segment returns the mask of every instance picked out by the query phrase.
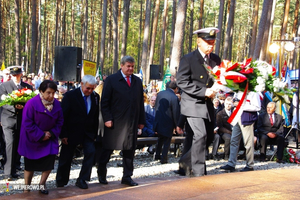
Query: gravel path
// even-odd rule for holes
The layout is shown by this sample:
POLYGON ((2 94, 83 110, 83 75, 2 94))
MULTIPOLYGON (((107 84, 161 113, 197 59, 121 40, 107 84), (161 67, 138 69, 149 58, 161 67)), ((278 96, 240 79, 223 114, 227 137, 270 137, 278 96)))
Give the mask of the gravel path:
MULTIPOLYGON (((179 158, 175 157, 173 153, 170 153, 169 156, 168 163, 163 165, 158 161, 153 161, 153 156, 148 153, 145 148, 142 150, 137 150, 134 162, 134 174, 132 178, 135 180, 137 179, 157 177, 165 177, 180 176, 172 172, 178 169, 178 162, 179 158)), ((117 167, 117 163, 121 163, 122 157, 116 152, 111 158, 110 163, 109 161, 108 166, 107 181, 121 181, 122 176, 123 167, 117 167)), ((263 162, 259 162, 259 151, 255 151, 255 164, 254 169, 259 170, 280 169, 295 168, 300 169, 300 165, 289 163, 283 164, 279 164, 273 161, 263 162)), ((206 161, 207 167, 207 171, 208 175, 226 173, 218 168, 228 162, 224 159, 218 161, 210 160, 206 161)), ((76 180, 78 176, 81 166, 82 157, 74 159, 71 170, 70 179, 68 185, 75 185, 76 180)), ((5 192, 7 181, 3 179, 3 170, 0 170, 0 196, 10 195, 16 193, 20 193, 23 191, 15 191, 5 192)), ((48 189, 56 188, 55 183, 55 179, 58 161, 56 161, 55 168, 50 175, 47 181, 47 185, 48 189)), ((90 183, 98 183, 97 172, 96 167, 93 167, 90 183)), ((9 184, 24 184, 23 171, 19 172, 22 178, 12 181, 10 181, 9 184)), ((38 184, 39 182, 41 173, 36 172, 33 177, 32 184, 38 184)), ((245 165, 245 160, 238 160, 236 168, 238 170, 242 169, 245 165)), ((272 157, 273 151, 269 150, 267 152, 268 157, 272 157)), ((218 151, 222 152, 223 148, 218 151)))

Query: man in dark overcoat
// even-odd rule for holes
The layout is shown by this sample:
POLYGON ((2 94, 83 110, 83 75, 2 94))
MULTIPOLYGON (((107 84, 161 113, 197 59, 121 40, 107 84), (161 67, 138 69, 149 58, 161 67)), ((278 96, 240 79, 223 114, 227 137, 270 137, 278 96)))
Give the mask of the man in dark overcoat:
POLYGON ((185 115, 190 126, 193 131, 193 141, 191 149, 191 159, 193 176, 201 176, 205 174, 205 155, 206 143, 209 145, 214 137, 214 109, 212 101, 215 95, 215 91, 211 88, 214 82, 210 74, 209 70, 222 62, 218 55, 212 53, 215 44, 216 34, 219 30, 216 28, 206 28, 195 31, 194 34, 198 34, 197 43, 198 49, 186 55, 181 58, 177 75, 177 84, 182 91, 181 100, 181 114, 185 115))
POLYGON ((116 73, 106 78, 101 99, 101 110, 105 125, 104 134, 102 141, 103 148, 100 153, 98 172, 99 182, 103 184, 107 184, 106 176, 107 172, 106 166, 109 160, 113 150, 122 150, 123 154, 123 177, 121 183, 131 186, 139 185, 131 179, 133 172, 133 160, 136 146, 137 136, 137 130, 143 128, 145 123, 145 116, 143 96, 143 88, 141 80, 137 77, 133 75, 135 60, 130 56, 124 56, 121 60, 121 69, 116 73))
MULTIPOLYGON (((6 147, 6 162, 4 166, 4 177, 9 180, 12 178, 18 178, 18 174, 16 172, 16 168, 20 160, 20 156, 17 151, 19 143, 20 132, 22 113, 24 105, 18 104, 14 106, 8 105, 1 106, 3 109, 1 115, 1 122, 3 130, 6 147)), ((22 66, 13 66, 9 67, 11 76, 11 80, 3 83, 0 87, 0 98, 3 94, 6 95, 12 93, 12 91, 20 89, 27 88, 33 90, 32 86, 26 83, 22 82, 21 78, 22 76, 22 66)))
POLYGON ((64 122, 60 136, 62 143, 62 147, 60 153, 59 161, 56 178, 56 186, 61 187, 68 184, 71 164, 76 147, 81 144, 83 147, 84 157, 79 176, 76 182, 76 186, 82 189, 87 189, 88 187, 86 181, 90 180, 91 173, 94 161, 95 150, 94 141, 97 135, 98 128, 99 104, 99 95, 94 92, 96 85, 96 80, 94 76, 89 75, 85 75, 82 79, 80 88, 67 92, 62 100, 62 107, 64 118, 64 122))
POLYGON ((177 93, 178 89, 177 85, 175 81, 172 81, 167 89, 158 93, 155 106, 156 113, 153 127, 158 136, 158 141, 156 149, 155 159, 160 160, 161 164, 164 164, 168 162, 168 158, 167 157, 173 132, 176 127, 180 115, 180 111, 179 100, 175 93, 177 93))

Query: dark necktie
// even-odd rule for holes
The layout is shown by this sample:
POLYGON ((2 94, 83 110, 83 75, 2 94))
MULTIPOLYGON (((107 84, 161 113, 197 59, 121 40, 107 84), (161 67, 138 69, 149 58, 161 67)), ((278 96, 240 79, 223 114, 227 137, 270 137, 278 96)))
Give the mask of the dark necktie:
POLYGON ((20 84, 18 84, 17 87, 18 90, 22 89, 21 88, 20 84))
POLYGON ((126 76, 127 83, 129 86, 129 88, 131 84, 130 81, 129 76, 126 76))
POLYGON ((88 108, 87 97, 89 96, 84 96, 83 99, 84 97, 84 101, 86 108, 87 114, 88 112, 88 108))
POLYGON ((274 123, 273 124, 273 119, 271 113, 270 116, 270 122, 272 127, 274 123))
POLYGON ((209 59, 208 55, 205 55, 204 59, 206 64, 209 65, 209 59))

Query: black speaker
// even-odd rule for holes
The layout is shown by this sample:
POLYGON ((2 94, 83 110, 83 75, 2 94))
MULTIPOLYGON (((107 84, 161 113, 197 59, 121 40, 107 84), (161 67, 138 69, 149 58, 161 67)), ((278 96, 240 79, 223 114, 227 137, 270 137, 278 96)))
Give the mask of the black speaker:
POLYGON ((56 46, 55 49, 55 57, 54 76, 54 80, 59 81, 72 81, 77 82, 81 81, 82 55, 82 48, 69 46, 56 46))
POLYGON ((160 70, 160 65, 150 65, 150 79, 160 79, 160 73, 159 68, 160 70))

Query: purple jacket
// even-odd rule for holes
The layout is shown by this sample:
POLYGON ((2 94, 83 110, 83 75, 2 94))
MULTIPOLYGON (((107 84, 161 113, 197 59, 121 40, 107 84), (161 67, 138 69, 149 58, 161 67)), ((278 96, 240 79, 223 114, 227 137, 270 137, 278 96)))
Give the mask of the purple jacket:
POLYGON ((20 138, 18 150, 19 154, 29 159, 38 159, 44 157, 48 155, 53 155, 58 154, 59 145, 58 142, 59 135, 63 124, 63 114, 62 109, 59 102, 56 99, 53 104, 53 108, 50 113, 43 105, 39 95, 26 102, 23 112, 22 121, 20 134, 20 138), (51 131, 52 136, 49 140, 43 141, 39 140, 44 136, 44 131, 51 131))

